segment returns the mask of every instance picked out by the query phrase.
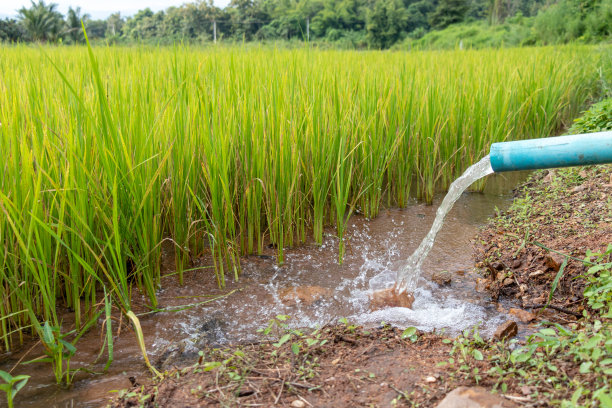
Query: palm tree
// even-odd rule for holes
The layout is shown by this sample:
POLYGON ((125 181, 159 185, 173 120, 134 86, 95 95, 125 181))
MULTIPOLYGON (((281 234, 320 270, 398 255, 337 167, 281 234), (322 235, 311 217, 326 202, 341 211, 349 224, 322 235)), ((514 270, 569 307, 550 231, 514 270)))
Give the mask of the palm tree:
POLYGON ((64 23, 62 14, 57 11, 57 4, 52 3, 48 5, 42 0, 37 3, 32 2, 32 8, 27 8, 23 7, 18 11, 19 15, 19 20, 30 37, 34 41, 46 42, 50 41, 55 43, 61 36, 64 23))
POLYGON ((66 21, 66 32, 69 38, 75 43, 80 43, 84 41, 84 37, 81 22, 82 20, 85 24, 89 18, 89 14, 85 14, 81 15, 81 7, 74 9, 70 7, 67 14, 66 21))

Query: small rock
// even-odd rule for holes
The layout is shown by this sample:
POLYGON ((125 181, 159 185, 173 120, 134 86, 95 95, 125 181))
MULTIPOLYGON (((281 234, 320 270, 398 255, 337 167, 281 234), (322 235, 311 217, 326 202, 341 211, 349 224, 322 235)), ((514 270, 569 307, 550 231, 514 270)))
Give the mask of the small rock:
POLYGON ((476 278, 476 288, 475 286, 476 291, 481 292, 485 290, 489 287, 489 282, 487 279, 483 278, 476 278))
POLYGON ((548 267, 556 272, 558 272, 561 266, 565 259, 566 258, 556 253, 552 253, 547 254, 546 261, 545 260, 547 267, 548 267))
POLYGON ((481 387, 467 387, 463 386, 457 388, 448 394, 446 396, 435 408, 512 408, 517 406, 515 404, 497 395, 491 394, 481 387))
POLYGON ((322 298, 332 296, 332 290, 318 286, 298 286, 296 287, 289 287, 284 289, 279 292, 280 299, 286 304, 293 304, 302 303, 309 305, 322 298))
POLYGON ((581 185, 574 187, 570 190, 573 193, 578 193, 584 191, 586 189, 586 185, 582 184, 584 185, 581 185))
POLYGON ((414 301, 414 296, 410 293, 405 292, 399 293, 393 288, 382 290, 374 292, 370 295, 370 310, 376 310, 388 307, 400 307, 411 308, 414 301))
POLYGON ((452 284, 451 283, 451 273, 448 271, 438 271, 440 272, 435 272, 432 276, 432 281, 433 281, 439 285, 443 286, 452 284))
POLYGON ((291 403, 291 407, 297 408, 301 408, 305 407, 306 404, 302 401, 298 399, 296 399, 291 403))
POLYGON ((509 313, 517 317, 524 323, 528 323, 536 319, 536 315, 535 314, 525 310, 516 308, 510 308, 509 313))
POLYGON ((522 263, 522 259, 517 259, 513 261, 512 266, 513 269, 517 269, 521 267, 522 263))
POLYGON ((514 283, 514 279, 513 279, 509 277, 503 280, 503 286, 509 286, 513 284, 514 283))
POLYGON ((545 273, 541 270, 537 270, 535 271, 530 273, 529 276, 531 278, 533 278, 541 275, 545 273))
POLYGON ((332 365, 336 365, 340 362, 340 358, 338 358, 334 359, 331 363, 332 365))
POLYGON ((494 333, 493 338, 497 340, 501 340, 507 338, 511 338, 515 336, 518 332, 518 327, 515 321, 507 321, 498 327, 494 333))
POLYGON ((429 383, 433 383, 437 381, 437 379, 436 378, 432 376, 429 376, 425 378, 425 382, 429 383))
POLYGON ((542 182, 545 183, 550 183, 552 180, 554 176, 554 171, 550 170, 549 170, 548 174, 542 179, 542 182))
POLYGON ((492 268, 498 271, 500 271, 504 269, 503 263, 498 261, 494 262, 491 265, 492 268))

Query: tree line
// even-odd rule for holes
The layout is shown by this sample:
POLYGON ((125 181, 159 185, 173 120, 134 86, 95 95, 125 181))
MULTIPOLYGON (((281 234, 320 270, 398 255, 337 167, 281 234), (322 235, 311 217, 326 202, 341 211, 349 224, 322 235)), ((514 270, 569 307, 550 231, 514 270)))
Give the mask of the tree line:
POLYGON ((84 39, 81 21, 85 24, 88 36, 91 40, 103 40, 110 43, 131 43, 140 42, 162 44, 181 42, 236 41, 309 41, 335 43, 347 47, 386 49, 405 39, 417 39, 432 31, 441 30, 452 25, 479 22, 492 26, 531 18, 537 24, 548 24, 556 31, 548 42, 566 42, 581 38, 596 25, 596 38, 601 39, 610 38, 612 23, 612 0, 486 0, 233 0, 226 8, 215 7, 211 0, 201 0, 156 12, 146 8, 127 18, 116 12, 103 20, 93 19, 78 8, 70 8, 64 17, 57 9, 57 5, 40 0, 18 10, 18 18, 0 20, 0 40, 11 42, 25 42, 82 43, 84 39))

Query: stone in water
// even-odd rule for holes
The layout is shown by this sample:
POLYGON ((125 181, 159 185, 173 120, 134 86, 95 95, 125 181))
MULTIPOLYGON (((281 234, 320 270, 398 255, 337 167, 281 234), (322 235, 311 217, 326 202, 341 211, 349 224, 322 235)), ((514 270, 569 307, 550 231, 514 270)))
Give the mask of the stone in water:
POLYGON ((411 308, 414 301, 414 295, 405 291, 400 293, 394 287, 386 289, 375 291, 370 295, 370 310, 376 310, 388 307, 400 307, 411 308))

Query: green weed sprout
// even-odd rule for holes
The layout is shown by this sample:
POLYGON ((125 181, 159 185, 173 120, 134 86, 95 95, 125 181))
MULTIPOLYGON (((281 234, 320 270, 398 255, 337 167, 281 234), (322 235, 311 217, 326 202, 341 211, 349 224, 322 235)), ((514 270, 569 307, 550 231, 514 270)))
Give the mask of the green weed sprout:
POLYGON ((5 392, 9 408, 13 408, 14 399, 16 395, 26 384, 31 376, 26 375, 22 375, 14 376, 4 371, 0 370, 0 377, 5 383, 0 385, 0 390, 5 392))

